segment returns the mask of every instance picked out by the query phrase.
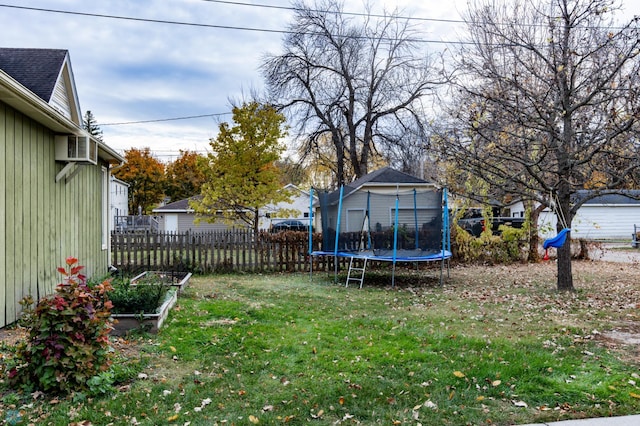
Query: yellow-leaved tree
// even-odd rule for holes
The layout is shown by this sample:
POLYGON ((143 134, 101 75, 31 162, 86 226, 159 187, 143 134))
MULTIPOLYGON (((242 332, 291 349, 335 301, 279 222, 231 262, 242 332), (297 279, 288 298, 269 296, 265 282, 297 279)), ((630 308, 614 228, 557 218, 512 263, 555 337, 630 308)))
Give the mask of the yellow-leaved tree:
POLYGON ((190 204, 199 219, 213 222, 221 218, 232 224, 240 222, 248 226, 258 233, 259 211, 265 206, 290 201, 290 194, 282 189, 280 184, 281 172, 276 165, 285 149, 282 139, 286 136, 285 117, 271 106, 255 102, 249 102, 232 108, 233 126, 225 122, 220 124, 218 136, 210 141, 211 152, 207 156, 200 159, 198 166, 206 178, 201 188, 201 197, 193 200, 190 204))

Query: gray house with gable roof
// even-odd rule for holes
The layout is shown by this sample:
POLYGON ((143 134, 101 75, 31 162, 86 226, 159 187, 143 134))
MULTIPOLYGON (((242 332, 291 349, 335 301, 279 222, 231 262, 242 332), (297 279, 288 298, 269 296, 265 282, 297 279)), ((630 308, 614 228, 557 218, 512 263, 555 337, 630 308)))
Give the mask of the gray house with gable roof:
MULTIPOLYGON (((399 192, 433 190, 437 189, 435 184, 389 167, 383 167, 368 174, 344 186, 342 193, 342 209, 344 216, 340 218, 340 232, 356 232, 362 230, 367 208, 367 192, 371 191, 376 193, 393 195, 399 192)), ((326 225, 330 228, 337 227, 341 191, 339 189, 326 195, 326 203, 328 207, 325 212, 321 212, 319 203, 315 204, 314 219, 314 228, 323 229, 322 222, 322 214, 325 214, 326 225)), ((372 208, 370 220, 373 224, 377 224, 384 229, 394 225, 394 212, 395 206, 391 204, 383 205, 378 205, 372 208)), ((425 217, 430 215, 431 206, 401 205, 398 210, 400 215, 408 214, 413 215, 416 210, 425 217)), ((439 206, 440 202, 433 199, 434 203, 439 206)), ((434 197, 438 195, 434 192, 434 197)))
POLYGON ((0 48, 0 328, 16 321, 20 313, 19 301, 29 294, 37 299, 53 292, 62 277, 56 271, 57 266, 65 266, 65 259, 70 256, 77 257, 85 268, 84 273, 88 276, 106 274, 109 263, 109 167, 122 163, 124 158, 108 146, 92 137, 83 129, 81 113, 68 51, 56 49, 26 49, 0 48))

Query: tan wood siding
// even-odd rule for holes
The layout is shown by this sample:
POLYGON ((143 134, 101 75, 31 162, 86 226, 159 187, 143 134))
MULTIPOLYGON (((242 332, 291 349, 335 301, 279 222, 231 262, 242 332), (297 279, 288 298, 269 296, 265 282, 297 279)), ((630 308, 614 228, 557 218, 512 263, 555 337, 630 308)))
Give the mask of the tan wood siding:
POLYGON ((88 276, 105 276, 108 264, 108 252, 102 249, 102 174, 101 165, 80 166, 76 174, 67 181, 54 182, 56 175, 65 165, 54 160, 54 133, 0 102, 0 321, 0 328, 17 320, 21 308, 18 302, 27 295, 39 298, 51 293, 62 278, 56 271, 57 266, 64 266, 65 257, 76 256, 85 267, 84 273, 88 276))
POLYGON ((20 281, 15 275, 15 268, 14 261, 16 254, 15 240, 16 236, 14 225, 16 221, 15 197, 16 193, 15 180, 15 163, 14 154, 16 142, 15 141, 15 113, 11 108, 6 108, 5 120, 5 149, 4 166, 6 187, 5 194, 6 205, 5 232, 5 278, 3 284, 5 288, 5 318, 0 318, 1 324, 6 325, 6 318, 15 318, 15 283, 20 281))
MULTIPOLYGON (((7 138, 7 113, 5 105, 0 102, 0 166, 4 166, 0 172, 0 307, 6 307, 7 290, 6 285, 6 270, 6 245, 7 235, 5 226, 6 220, 6 197, 3 195, 7 193, 7 183, 6 175, 7 171, 5 165, 7 154, 8 145, 7 138)), ((2 311, 0 311, 0 325, 4 322, 2 311)))

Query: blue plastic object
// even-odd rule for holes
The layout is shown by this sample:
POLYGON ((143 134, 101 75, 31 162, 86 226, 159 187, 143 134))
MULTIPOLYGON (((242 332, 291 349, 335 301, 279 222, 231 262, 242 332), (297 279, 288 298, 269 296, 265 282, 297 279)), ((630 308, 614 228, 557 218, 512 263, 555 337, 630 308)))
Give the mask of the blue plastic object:
POLYGON ((559 248, 563 246, 566 240, 567 235, 570 231, 570 228, 563 228, 555 237, 544 240, 543 247, 546 251, 549 247, 559 248))

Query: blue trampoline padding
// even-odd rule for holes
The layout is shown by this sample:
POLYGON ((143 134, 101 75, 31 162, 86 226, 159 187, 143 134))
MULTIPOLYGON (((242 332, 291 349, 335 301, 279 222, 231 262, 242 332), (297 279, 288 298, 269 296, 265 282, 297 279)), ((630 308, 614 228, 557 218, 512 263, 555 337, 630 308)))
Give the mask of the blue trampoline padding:
POLYGON ((543 247, 546 251, 549 247, 559 248, 563 246, 566 240, 567 234, 570 230, 570 228, 563 228, 555 237, 544 240, 543 247))
MULTIPOLYGON (((359 259, 364 259, 393 262, 394 258, 392 255, 376 255, 371 251, 345 252, 339 252, 315 251, 310 254, 313 256, 328 256, 347 257, 351 257, 359 259)), ((445 250, 443 250, 435 253, 431 252, 427 255, 420 256, 410 255, 401 256, 401 251, 397 252, 395 259, 396 262, 409 262, 432 261, 444 260, 452 257, 452 252, 445 250)), ((410 253, 415 253, 415 251, 411 249, 410 253)))

